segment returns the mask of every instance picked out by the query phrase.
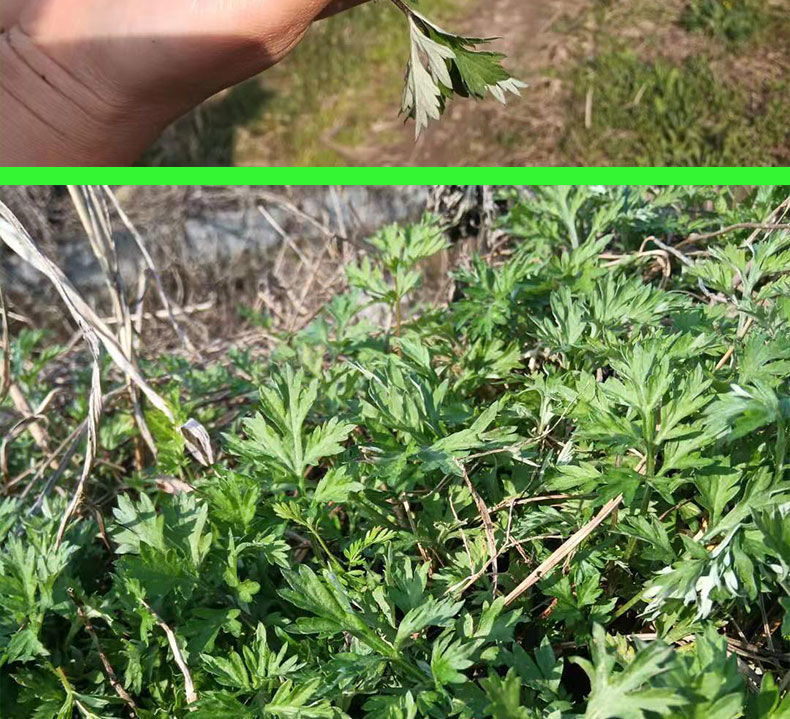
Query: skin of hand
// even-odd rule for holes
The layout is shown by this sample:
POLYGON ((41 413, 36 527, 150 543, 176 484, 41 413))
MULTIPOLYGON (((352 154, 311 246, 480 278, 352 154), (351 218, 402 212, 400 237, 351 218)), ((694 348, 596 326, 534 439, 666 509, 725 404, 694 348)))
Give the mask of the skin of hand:
POLYGON ((216 92, 244 80, 277 63, 295 47, 315 20, 338 12, 363 0, 2 0, 0 10, 0 165, 102 165, 131 163, 170 122, 216 92))

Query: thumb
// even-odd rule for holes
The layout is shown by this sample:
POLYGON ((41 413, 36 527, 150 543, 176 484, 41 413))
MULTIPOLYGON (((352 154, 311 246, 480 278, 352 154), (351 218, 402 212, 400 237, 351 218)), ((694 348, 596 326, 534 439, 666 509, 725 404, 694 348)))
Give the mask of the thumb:
POLYGON ((3 0, 0 3, 0 32, 6 31, 12 26, 17 23, 25 5, 28 0, 3 0))

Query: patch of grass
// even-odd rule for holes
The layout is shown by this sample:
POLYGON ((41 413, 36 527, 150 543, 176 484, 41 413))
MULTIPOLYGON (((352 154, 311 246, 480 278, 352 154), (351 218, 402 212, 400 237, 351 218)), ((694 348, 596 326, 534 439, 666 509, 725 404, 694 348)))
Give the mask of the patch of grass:
MULTIPOLYGON (((349 161, 332 148, 328 137, 347 147, 361 146, 371 142, 370 128, 380 120, 389 121, 395 118, 403 90, 404 59, 409 51, 408 29, 399 12, 391 2, 378 2, 359 7, 315 25, 310 36, 281 64, 263 77, 264 85, 277 90, 277 97, 251 131, 259 137, 275 129, 278 147, 274 165, 280 157, 295 165, 345 165, 349 161)), ((473 0, 424 0, 420 5, 421 11, 443 24, 451 24, 465 13, 473 0)), ((382 142, 390 138, 376 136, 375 141, 382 142)))
POLYGON ((717 75, 704 57, 691 56, 681 66, 660 58, 648 63, 629 51, 615 51, 597 57, 573 74, 569 128, 565 138, 566 154, 578 164, 622 164, 700 166, 775 164, 786 153, 787 135, 786 118, 790 105, 786 99, 786 84, 766 88, 764 104, 755 103, 746 90, 717 75), (585 127, 584 108, 590 91, 592 104, 589 127, 585 127))
POLYGON ((685 9, 680 22, 689 31, 701 31, 729 43, 739 45, 750 39, 768 23, 769 17, 764 0, 692 0, 685 9))

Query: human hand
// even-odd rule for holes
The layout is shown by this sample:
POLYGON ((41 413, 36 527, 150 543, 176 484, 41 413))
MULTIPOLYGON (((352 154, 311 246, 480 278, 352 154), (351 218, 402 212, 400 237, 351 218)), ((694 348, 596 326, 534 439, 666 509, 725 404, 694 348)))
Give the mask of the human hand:
POLYGON ((278 62, 296 46, 314 20, 356 4, 363 0, 5 0, 0 8, 0 27, 4 28, 0 50, 0 164, 126 164, 133 161, 167 124, 217 91, 248 78, 278 62))

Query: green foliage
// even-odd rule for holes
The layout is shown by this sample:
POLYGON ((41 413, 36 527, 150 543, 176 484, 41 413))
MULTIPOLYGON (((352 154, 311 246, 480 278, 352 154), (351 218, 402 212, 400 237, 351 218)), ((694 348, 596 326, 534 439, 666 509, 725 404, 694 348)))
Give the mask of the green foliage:
POLYGON ((406 227, 395 225, 386 226, 369 241, 378 252, 375 261, 365 256, 360 266, 350 265, 346 271, 350 285, 365 292, 373 301, 388 304, 395 316, 396 332, 400 336, 401 310, 402 301, 420 284, 421 272, 416 268, 419 262, 445 249, 447 242, 439 218, 427 213, 419 223, 406 227))
POLYGON ((764 27, 769 18, 764 0, 692 0, 686 8, 680 21, 687 30, 702 31, 736 45, 743 43, 764 27))
POLYGON ((463 37, 443 30, 401 0, 392 0, 408 17, 410 36, 410 54, 402 103, 402 112, 415 120, 415 130, 417 137, 431 119, 438 120, 444 110, 447 99, 454 93, 461 96, 482 99, 489 92, 504 105, 506 92, 518 93, 525 85, 511 76, 501 65, 502 54, 475 50, 475 46, 488 42, 484 39, 463 37))
MULTIPOLYGON (((58 547, 54 537, 68 497, 47 489, 48 473, 9 483, 0 507, 0 719, 130 716, 128 694, 140 719, 208 717, 596 719, 783 719, 790 709, 786 680, 790 619, 790 486, 787 469, 790 369, 789 232, 733 230, 706 241, 677 242, 735 223, 761 223, 787 195, 785 188, 760 188, 745 194, 710 188, 557 188, 499 191, 497 228, 512 238, 503 257, 491 264, 478 257, 456 270, 454 300, 439 308, 418 302, 421 262, 449 246, 444 225, 432 216, 407 227, 387 227, 370 240, 370 259, 347 270, 353 290, 334 299, 316 319, 261 360, 235 349, 219 365, 194 366, 176 357, 152 358, 144 367, 181 413, 199 415, 222 447, 214 467, 197 466, 149 414, 160 452, 157 462, 137 470, 126 395, 108 410, 101 459, 86 485, 86 503, 58 547), (567 556, 522 592, 510 593, 615 497, 620 505, 567 556), (255 405, 229 421, 227 405, 201 406, 208 392, 255 405), (685 261, 661 255, 648 237, 679 247, 685 261), (391 328, 370 318, 382 308, 400 317, 391 328)), ((12 341, 12 376, 36 403, 47 393, 45 378, 57 354, 24 332, 12 341)), ((14 476, 48 461, 41 449, 21 435, 6 448, 14 476)), ((60 441, 85 415, 77 394, 47 428, 60 441)), ((58 487, 73 489, 80 466, 65 466, 58 487)), ((89 378, 74 376, 79 393, 89 378)))
MULTIPOLYGON (((719 76, 706 57, 692 56, 680 64, 661 58, 650 61, 642 60, 631 52, 618 50, 597 56, 575 74, 572 104, 576 119, 567 135, 567 150, 576 154, 577 161, 597 165, 603 157, 608 164, 667 165, 678 166, 735 166, 773 163, 773 153, 785 140, 785 126, 780 117, 786 112, 786 102, 768 102, 755 111, 748 90, 719 76), (589 128, 582 124, 583 115, 578 108, 584 108, 588 93, 593 104, 589 128)), ((786 94, 786 85, 781 82, 773 87, 779 98, 786 94)), ((711 4, 720 5, 720 0, 711 0, 711 4)))
POLYGON ((244 428, 249 439, 241 440, 234 437, 228 437, 228 447, 237 454, 252 461, 261 463, 277 476, 293 480, 304 492, 304 474, 308 468, 318 465, 321 459, 342 452, 342 444, 354 428, 353 424, 341 423, 335 416, 308 433, 304 431, 304 422, 316 399, 318 388, 318 380, 314 378, 306 387, 304 373, 301 369, 295 373, 290 366, 286 366, 284 371, 275 376, 273 386, 260 388, 260 401, 262 412, 245 421, 244 428))
POLYGON ((589 719, 605 719, 616 717, 623 719, 644 719, 647 712, 668 716, 675 708, 684 703, 682 697, 670 688, 651 687, 651 683, 666 670, 666 664, 673 651, 659 642, 655 642, 642 649, 618 672, 613 671, 617 660, 606 647, 606 637, 600 625, 595 625, 591 649, 592 661, 580 658, 574 659, 590 678, 591 689, 585 717, 589 719))

